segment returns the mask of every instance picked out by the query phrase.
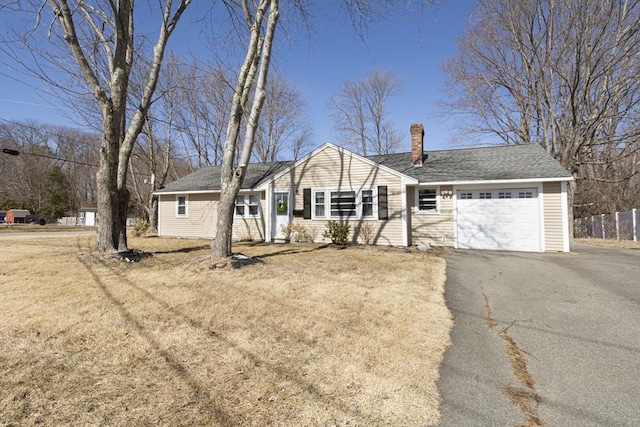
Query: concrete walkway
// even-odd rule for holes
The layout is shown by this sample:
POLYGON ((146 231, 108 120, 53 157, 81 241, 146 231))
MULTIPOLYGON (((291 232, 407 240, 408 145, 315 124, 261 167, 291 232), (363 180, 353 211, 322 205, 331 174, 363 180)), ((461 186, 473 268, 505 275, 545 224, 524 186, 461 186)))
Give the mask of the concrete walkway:
POLYGON ((447 268, 446 301, 454 316, 453 343, 445 354, 439 386, 443 398, 441 426, 512 426, 516 425, 579 426, 640 426, 640 251, 582 246, 575 246, 571 254, 536 254, 481 251, 451 251, 446 254, 447 268))

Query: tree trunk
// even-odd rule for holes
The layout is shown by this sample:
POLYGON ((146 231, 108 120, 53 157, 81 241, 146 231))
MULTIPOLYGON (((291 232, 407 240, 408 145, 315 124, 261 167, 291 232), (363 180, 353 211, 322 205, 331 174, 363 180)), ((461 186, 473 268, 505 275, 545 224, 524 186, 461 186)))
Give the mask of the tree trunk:
POLYGON ((221 193, 221 199, 218 208, 218 215, 216 225, 216 235, 211 246, 212 252, 214 257, 221 258, 229 257, 232 253, 232 242, 233 220, 233 215, 235 207, 235 200, 237 192, 228 190, 221 193))
POLYGON ((117 174, 118 156, 117 143, 115 150, 112 141, 117 138, 117 129, 113 129, 111 117, 107 114, 104 121, 102 144, 100 150, 100 165, 96 177, 96 181, 98 189, 97 193, 98 225, 97 236, 94 250, 102 252, 114 252, 119 249, 119 237, 121 229, 118 219, 119 217, 119 202, 117 186, 117 174))
POLYGON ((149 223, 149 229, 147 233, 152 233, 154 234, 158 232, 157 226, 158 222, 158 197, 151 195, 150 210, 148 211, 149 223))
POLYGON ((259 118, 266 95, 266 84, 271 56, 272 45, 279 16, 278 0, 261 0, 253 16, 248 10, 244 10, 251 36, 247 46, 247 54, 239 74, 230 110, 221 171, 221 194, 218 206, 218 214, 216 235, 212 245, 213 257, 224 258, 232 255, 233 214, 235 209, 235 200, 242 184, 249 163, 254 142, 259 118), (243 117, 251 89, 255 83, 253 99, 248 117, 242 148, 238 161, 234 162, 239 135, 243 117), (261 35, 263 20, 268 11, 268 17, 264 36, 261 35), (254 81, 257 71, 258 75, 254 81), (234 168, 236 162, 238 166, 234 168))
POLYGON ((119 251, 123 251, 128 249, 126 229, 129 203, 130 198, 130 194, 128 189, 125 187, 118 190, 118 217, 116 221, 118 229, 118 235, 117 246, 119 251))

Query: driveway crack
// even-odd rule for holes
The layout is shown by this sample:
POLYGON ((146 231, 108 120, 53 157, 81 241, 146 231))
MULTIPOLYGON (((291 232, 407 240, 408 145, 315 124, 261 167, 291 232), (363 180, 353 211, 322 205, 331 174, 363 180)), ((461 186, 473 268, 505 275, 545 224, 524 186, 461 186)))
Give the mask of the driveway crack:
MULTIPOLYGON (((504 327, 498 334, 506 343, 506 352, 510 360, 514 375, 522 385, 524 389, 517 387, 503 387, 501 390, 512 404, 521 411, 525 418, 525 422, 519 427, 532 427, 546 425, 540 417, 538 413, 538 407, 543 401, 542 396, 536 391, 534 379, 528 370, 528 361, 527 357, 528 353, 522 349, 508 332, 509 328, 520 321, 514 320, 509 325, 504 327)), ((485 304, 485 318, 486 324, 491 330, 500 324, 494 319, 489 299, 483 288, 481 289, 485 304)))

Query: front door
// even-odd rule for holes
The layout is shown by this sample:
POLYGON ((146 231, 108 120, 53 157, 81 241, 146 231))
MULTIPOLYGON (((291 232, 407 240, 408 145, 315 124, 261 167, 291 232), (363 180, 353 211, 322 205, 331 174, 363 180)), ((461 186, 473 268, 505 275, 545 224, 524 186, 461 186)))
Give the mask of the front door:
POLYGON ((289 191, 276 191, 273 198, 272 221, 272 237, 275 239, 284 239, 285 235, 283 229, 290 221, 290 208, 289 191))

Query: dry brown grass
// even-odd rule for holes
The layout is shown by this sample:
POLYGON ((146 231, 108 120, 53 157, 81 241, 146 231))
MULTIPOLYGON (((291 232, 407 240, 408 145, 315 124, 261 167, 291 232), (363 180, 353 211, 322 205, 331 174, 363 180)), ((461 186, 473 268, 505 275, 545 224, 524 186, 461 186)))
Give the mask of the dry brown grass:
POLYGON ((438 370, 453 322, 443 300, 444 260, 420 253, 358 248, 344 249, 308 245, 240 246, 236 249, 265 261, 238 269, 204 270, 194 260, 208 256, 208 240, 131 239, 131 246, 156 253, 136 265, 87 255, 93 243, 93 236, 38 237, 4 235, 0 241, 0 367, 0 425, 267 425, 324 426, 424 425, 438 422, 438 370))
POLYGON ((22 224, 0 224, 0 233, 13 233, 36 232, 60 232, 64 231, 71 232, 71 231, 78 232, 96 230, 96 227, 89 227, 69 226, 53 224, 47 224, 42 226, 37 224, 22 224))
POLYGON ((640 249, 640 242, 636 241, 628 240, 614 240, 602 239, 580 238, 574 238, 575 243, 589 245, 605 247, 619 248, 630 249, 640 249))

